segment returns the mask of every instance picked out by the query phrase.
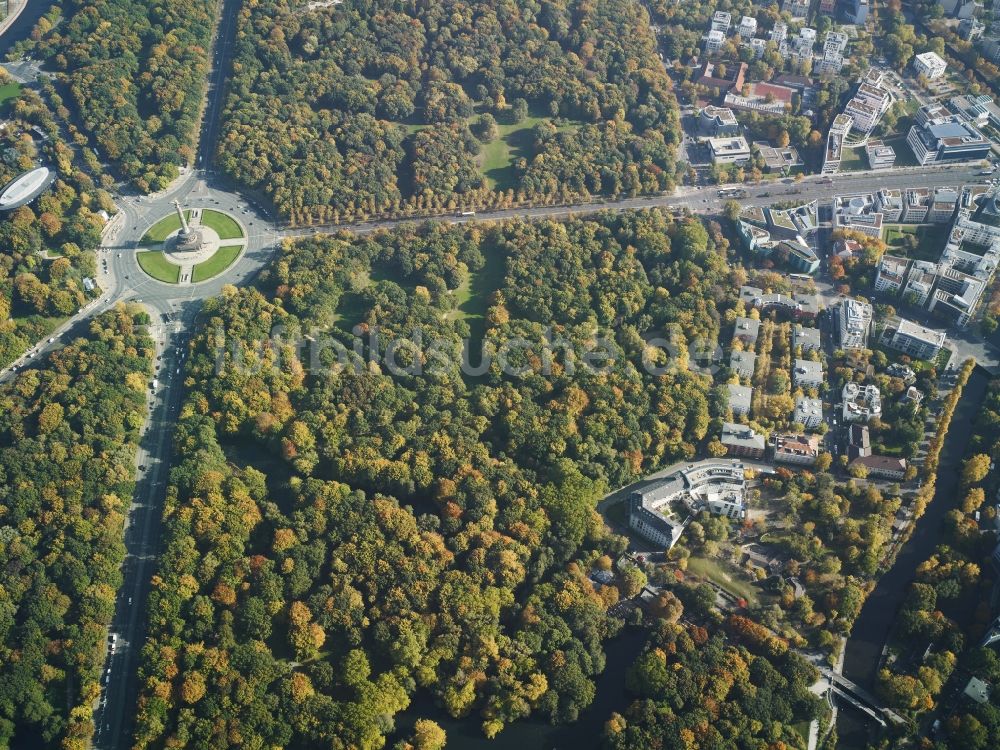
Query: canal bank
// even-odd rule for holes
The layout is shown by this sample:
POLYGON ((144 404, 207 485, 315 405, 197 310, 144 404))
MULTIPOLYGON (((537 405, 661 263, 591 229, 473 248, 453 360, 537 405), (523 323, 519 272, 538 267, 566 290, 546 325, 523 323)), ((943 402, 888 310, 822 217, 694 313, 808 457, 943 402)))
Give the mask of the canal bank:
MULTIPOLYGON (((941 525, 946 513, 959 506, 958 481, 960 467, 971 437, 970 426, 985 398, 990 376, 978 366, 972 373, 959 400, 941 451, 934 497, 921 518, 917 521, 912 535, 899 552, 893 565, 880 579, 862 609, 846 646, 843 674, 849 679, 870 689, 876 676, 882 651, 910 583, 914 579, 917 566, 931 556, 939 542, 941 525)), ((839 747, 848 750, 863 747, 866 734, 865 725, 854 711, 840 710, 838 722, 839 747)))

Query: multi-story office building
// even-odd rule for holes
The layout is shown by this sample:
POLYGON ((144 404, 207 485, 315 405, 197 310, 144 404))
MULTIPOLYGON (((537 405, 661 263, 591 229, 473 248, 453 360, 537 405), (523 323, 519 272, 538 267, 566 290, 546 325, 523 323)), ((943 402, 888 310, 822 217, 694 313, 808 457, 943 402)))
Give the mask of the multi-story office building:
POLYGON ((947 64, 939 55, 932 51, 929 51, 915 56, 913 62, 914 69, 917 75, 922 75, 931 80, 939 78, 943 76, 947 68, 947 64))
POLYGON ((888 223, 900 222, 903 211, 903 193, 898 189, 881 188, 875 196, 876 209, 883 214, 884 221, 888 223))
POLYGON ((844 142, 853 125, 853 118, 846 114, 838 114, 834 119, 827 140, 822 170, 822 174, 832 174, 838 172, 841 164, 844 142))
POLYGON ((959 115, 950 115, 940 116, 912 126, 907 136, 907 143, 912 150, 917 161, 922 165, 946 161, 966 161, 987 158, 993 144, 975 127, 959 115))
POLYGON ((888 169, 894 166, 896 157, 895 151, 892 147, 887 145, 881 140, 875 139, 868 142, 865 147, 866 155, 869 165, 872 170, 877 170, 888 169))
POLYGON ((715 138, 736 136, 739 132, 739 124, 732 109, 710 105, 703 108, 699 114, 699 130, 704 135, 715 138))
POLYGON ((907 223, 926 223, 932 200, 932 194, 930 189, 926 188, 907 188, 904 194, 903 213, 900 221, 907 223))
POLYGON ((867 347, 869 334, 872 326, 873 310, 872 306, 868 303, 852 299, 845 299, 833 307, 837 345, 842 349, 863 349, 867 347))
POLYGON ((934 359, 946 342, 946 334, 942 331, 936 331, 900 317, 893 317, 887 324, 880 339, 883 344, 918 359, 934 359))

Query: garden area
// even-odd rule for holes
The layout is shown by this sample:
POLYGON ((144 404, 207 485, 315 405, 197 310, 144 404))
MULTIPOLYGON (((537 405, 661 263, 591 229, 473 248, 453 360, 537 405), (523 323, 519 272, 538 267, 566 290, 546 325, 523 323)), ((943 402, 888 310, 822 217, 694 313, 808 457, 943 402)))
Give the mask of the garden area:
POLYGON ((191 282, 195 283, 209 279, 221 273, 232 265, 239 256, 243 248, 243 244, 220 246, 213 256, 204 262, 196 264, 193 268, 191 282))
POLYGON ((887 225, 885 232, 885 242, 891 254, 900 254, 916 260, 936 261, 944 248, 949 234, 949 226, 945 224, 933 224, 929 225, 887 225))
POLYGON ((157 280, 167 283, 176 284, 179 279, 180 267, 168 261, 161 250, 138 252, 136 258, 139 265, 145 273, 157 280))

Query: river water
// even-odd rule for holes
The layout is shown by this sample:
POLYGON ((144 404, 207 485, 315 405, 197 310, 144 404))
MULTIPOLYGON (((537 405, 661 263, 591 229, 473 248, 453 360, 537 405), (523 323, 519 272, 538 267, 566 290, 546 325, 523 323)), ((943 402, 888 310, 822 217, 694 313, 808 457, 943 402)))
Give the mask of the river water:
MULTIPOLYGON (((892 567, 880 579, 861 611, 847 644, 844 663, 844 676, 863 686, 872 688, 881 653, 898 610, 915 575, 916 567, 932 555, 939 541, 941 525, 945 514, 959 505, 958 484, 959 469, 971 436, 969 427, 983 403, 990 377, 981 368, 975 368, 959 401, 941 452, 934 498, 928 505, 924 515, 917 522, 913 534, 900 551, 892 567)), ((870 728, 857 711, 842 709, 838 715, 839 748, 850 750, 863 748, 870 728)))

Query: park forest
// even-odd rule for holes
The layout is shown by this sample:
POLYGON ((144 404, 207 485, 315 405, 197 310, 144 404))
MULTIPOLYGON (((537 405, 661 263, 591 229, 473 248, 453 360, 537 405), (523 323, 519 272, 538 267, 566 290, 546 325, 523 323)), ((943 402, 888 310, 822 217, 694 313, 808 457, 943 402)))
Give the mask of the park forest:
POLYGON ((366 217, 553 201, 598 194, 627 195, 669 189, 673 184, 675 145, 681 139, 677 108, 644 8, 634 0, 555 0, 551 2, 462 0, 427 3, 375 0, 312 9, 283 0, 265 0, 243 7, 217 157, 219 165, 248 189, 266 195, 281 216, 298 223, 360 220, 366 217))
POLYGON ((82 749, 93 732, 91 705, 99 693, 99 673, 104 657, 105 638, 122 578, 120 567, 124 558, 123 525, 134 488, 135 458, 139 429, 146 415, 145 390, 152 367, 152 342, 138 325, 148 321, 147 314, 121 306, 92 320, 88 334, 51 353, 44 370, 28 369, 0 388, 0 745, 7 748, 15 734, 22 746, 82 749))
POLYGON ((228 288, 205 306, 203 325, 192 343, 165 517, 165 548, 151 594, 150 640, 143 650, 137 748, 187 742, 192 747, 234 747, 251 735, 267 745, 377 748, 416 690, 427 691, 453 716, 477 715, 487 736, 532 713, 560 723, 574 720, 594 699, 594 676, 604 669, 603 642, 622 626, 605 612, 617 599, 616 587, 594 588, 588 571, 623 552, 626 540, 608 532, 594 506, 605 493, 673 460, 692 456, 708 430, 711 379, 682 366, 653 376, 642 366, 647 334, 675 335, 677 358, 687 357, 680 332, 715 340, 722 305, 733 303, 730 290, 742 280, 725 264, 726 241, 693 218, 679 219, 654 210, 563 222, 509 222, 468 227, 428 224, 373 235, 312 238, 289 244, 255 289, 228 288), (530 366, 527 374, 507 376, 495 362, 478 376, 459 371, 463 337, 489 348, 517 336, 539 343, 549 325, 581 351, 599 333, 608 337, 615 359, 607 373, 569 365, 560 353, 547 374, 529 351, 511 364, 530 366), (340 367, 328 345, 319 356, 292 356, 298 339, 332 337, 352 349, 350 333, 377 329, 382 343, 396 336, 442 337, 450 354, 419 375, 389 369, 380 358, 340 367), (282 337, 263 345, 275 328, 282 337))

